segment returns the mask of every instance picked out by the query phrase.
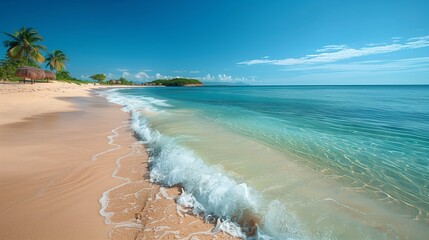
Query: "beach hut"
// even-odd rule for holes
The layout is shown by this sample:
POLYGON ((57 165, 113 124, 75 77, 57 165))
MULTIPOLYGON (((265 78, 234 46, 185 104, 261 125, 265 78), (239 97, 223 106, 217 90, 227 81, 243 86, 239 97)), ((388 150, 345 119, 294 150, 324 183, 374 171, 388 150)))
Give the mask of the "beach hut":
POLYGON ((15 75, 18 77, 22 77, 24 78, 24 82, 25 84, 25 80, 31 80, 32 85, 36 79, 37 80, 44 79, 45 77, 45 71, 38 68, 25 66, 24 67, 20 67, 16 70, 15 75))
POLYGON ((55 80, 56 78, 56 77, 55 73, 54 73, 50 71, 45 70, 44 73, 45 71, 45 78, 47 81, 48 83, 49 81, 50 80, 55 80))

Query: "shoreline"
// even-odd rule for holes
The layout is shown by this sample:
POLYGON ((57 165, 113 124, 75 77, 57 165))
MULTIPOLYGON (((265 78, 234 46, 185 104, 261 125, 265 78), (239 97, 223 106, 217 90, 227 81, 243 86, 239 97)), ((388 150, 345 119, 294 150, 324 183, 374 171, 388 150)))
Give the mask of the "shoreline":
MULTIPOLYGON (((375 238, 385 235, 401 238, 412 236, 423 239, 425 232, 424 212, 418 212, 415 219, 410 215, 401 215, 401 211, 395 211, 401 206, 387 205, 361 188, 350 186, 341 175, 337 177, 334 171, 328 167, 322 171, 310 168, 304 161, 309 159, 279 151, 268 142, 258 141, 260 136, 256 134, 252 137, 247 138, 220 124, 219 119, 229 121, 228 117, 218 119, 219 112, 228 116, 227 112, 211 106, 214 96, 203 94, 186 98, 183 93, 167 91, 163 92, 135 89, 135 91, 113 92, 109 97, 109 101, 124 106, 124 110, 132 113, 133 129, 144 139, 148 141, 151 156, 154 160, 151 164, 151 176, 154 181, 170 185, 182 184, 190 194, 189 203, 197 209, 229 218, 236 222, 237 216, 243 216, 239 209, 255 209, 257 223, 261 233, 280 238, 317 238, 316 234, 328 238, 343 236, 350 238, 361 236, 375 238), (203 106, 188 107, 194 100, 208 99, 203 106), (239 179, 243 184, 243 188, 236 188, 237 184, 229 179, 239 179), (347 228, 348 225, 361 227, 362 231, 355 228, 347 228), (216 166, 212 169, 205 169, 209 164, 216 166), (256 191, 247 191, 249 186, 256 191), (247 199, 251 199, 250 204, 245 204, 247 199), (211 116, 209 110, 217 113, 211 116), (335 232, 326 231, 334 228, 335 232), (198 202, 194 204, 192 197, 198 202), (319 224, 322 216, 323 222, 319 224)), ((248 115, 241 113, 251 119, 258 119, 254 112, 248 115)), ((256 217, 245 214, 245 220, 256 217)), ((234 122, 240 127, 241 118, 234 122)), ((251 106, 253 102, 249 102, 244 108, 251 106)), ((231 91, 225 89, 226 95, 231 91)))
POLYGON ((198 239, 236 239, 222 232, 213 233, 214 224, 207 223, 200 217, 193 215, 191 209, 185 208, 177 204, 175 200, 181 193, 179 187, 166 187, 150 182, 148 170, 148 157, 143 142, 136 140, 127 123, 117 128, 111 136, 115 136, 110 144, 113 146, 122 146, 118 149, 124 149, 121 154, 117 153, 114 158, 117 167, 112 173, 113 178, 121 180, 120 184, 104 191, 99 201, 101 206, 99 213, 105 218, 105 223, 113 227, 109 233, 109 239, 174 239, 178 238, 183 239, 190 239, 193 237, 198 237, 198 239))
POLYGON ((0 120, 0 148, 2 155, 0 162, 0 212, 9 217, 0 219, 0 239, 134 239, 171 237, 210 239, 215 238, 234 239, 222 232, 215 235, 211 232, 215 225, 204 222, 200 217, 189 215, 189 210, 177 205, 174 200, 181 192, 178 188, 166 189, 149 181, 148 176, 146 151, 143 145, 134 137, 129 125, 128 113, 120 111, 120 106, 94 94, 95 89, 106 89, 102 86, 82 86, 59 83, 52 84, 20 85, 0 85, 0 100, 4 100, 0 112, 2 116, 9 116, 0 120))

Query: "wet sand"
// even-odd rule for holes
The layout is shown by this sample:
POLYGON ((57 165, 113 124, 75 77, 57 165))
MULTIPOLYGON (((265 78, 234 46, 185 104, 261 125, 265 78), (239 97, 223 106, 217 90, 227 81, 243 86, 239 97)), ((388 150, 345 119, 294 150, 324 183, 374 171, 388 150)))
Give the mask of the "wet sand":
POLYGON ((175 198, 180 195, 179 187, 167 188, 154 184, 150 183, 147 169, 148 165, 148 158, 143 145, 133 137, 127 124, 115 130, 116 134, 111 145, 118 149, 102 156, 111 155, 107 158, 115 159, 117 168, 113 172, 112 177, 123 182, 105 191, 100 201, 102 208, 100 213, 105 217, 107 223, 113 227, 109 234, 109 239, 235 239, 230 236, 220 232, 216 234, 212 231, 215 225, 206 223, 199 217, 190 214, 191 210, 180 206, 175 203, 175 198))
POLYGON ((167 189, 150 183, 147 177, 147 156, 143 145, 136 140, 129 129, 128 114, 119 110, 119 106, 108 103, 104 98, 95 96, 90 90, 94 87, 85 86, 36 84, 23 86, 0 86, 0 100, 4 100, 0 109, 1 118, 0 127, 0 211, 0 239, 175 239, 180 238, 191 239, 195 236, 199 239, 228 239, 232 237, 222 233, 212 234, 213 224, 204 223, 201 218, 187 214, 189 210, 176 205, 174 199, 180 192, 178 188, 167 189))

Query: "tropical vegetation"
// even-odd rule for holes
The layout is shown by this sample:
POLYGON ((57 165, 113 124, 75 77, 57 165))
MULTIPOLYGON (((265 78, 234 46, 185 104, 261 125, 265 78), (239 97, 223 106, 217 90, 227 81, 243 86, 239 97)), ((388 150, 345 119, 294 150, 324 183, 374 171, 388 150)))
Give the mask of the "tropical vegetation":
POLYGON ((80 83, 86 82, 77 79, 71 76, 69 72, 65 71, 65 62, 68 60, 65 54, 60 50, 55 50, 44 57, 42 52, 46 51, 46 47, 40 44, 43 40, 43 39, 34 28, 29 28, 23 27, 12 34, 4 32, 3 33, 8 39, 3 42, 5 47, 7 48, 5 57, 0 60, 0 79, 14 81, 22 79, 15 76, 15 72, 19 67, 28 66, 40 68, 40 63, 46 62, 46 68, 48 68, 52 71, 56 72, 56 76, 57 80, 61 80, 69 82, 80 83))
POLYGON ((28 61, 21 59, 14 60, 10 59, 7 55, 3 58, 5 59, 0 59, 0 79, 7 80, 14 80, 16 79, 15 75, 16 69, 22 66, 40 67, 37 64, 31 61, 28 61))
POLYGON ((131 81, 129 81, 123 77, 119 78, 118 80, 112 79, 107 82, 108 84, 113 85, 118 85, 116 84, 125 85, 133 85, 133 82, 131 81))
POLYGON ((95 74, 89 77, 94 80, 100 82, 98 83, 103 83, 106 78, 106 75, 104 74, 95 74))
POLYGON ((196 79, 179 78, 175 78, 173 79, 158 79, 151 82, 146 83, 146 85, 153 85, 172 86, 191 86, 189 85, 196 86, 202 86, 203 84, 203 83, 196 79))
POLYGON ((65 54, 60 50, 54 50, 53 52, 48 54, 46 58, 46 63, 47 61, 46 67, 49 67, 51 71, 55 71, 58 72, 63 70, 64 68, 65 70, 65 62, 68 60, 65 54))
MULTIPOLYGON (((0 60, 0 80, 4 80, 15 81, 23 79, 15 76, 16 71, 19 67, 28 66, 41 68, 39 64, 46 63, 45 68, 48 68, 55 73, 57 80, 71 82, 79 84, 87 82, 75 78, 71 76, 70 72, 65 71, 65 63, 69 60, 62 50, 56 50, 47 53, 45 58, 42 53, 47 51, 46 46, 39 44, 44 40, 34 28, 29 28, 24 27, 13 33, 2 32, 8 38, 3 43, 7 49, 5 57, 0 60)), ((134 83, 122 77, 117 80, 110 80, 108 84, 132 85, 134 83)), ((89 77, 102 84, 105 84, 106 75, 102 74, 95 74, 89 77)))
POLYGON ((133 83, 133 81, 129 81, 126 79, 122 77, 120 79, 119 77, 120 84, 125 85, 132 85, 133 83))
POLYGON ((7 49, 7 54, 10 59, 15 60, 26 60, 27 62, 32 61, 39 62, 37 63, 42 63, 45 59, 41 53, 42 50, 46 52, 46 47, 38 43, 43 41, 42 37, 39 35, 35 29, 22 27, 19 31, 17 31, 12 34, 8 33, 3 33, 10 38, 3 43, 7 49))

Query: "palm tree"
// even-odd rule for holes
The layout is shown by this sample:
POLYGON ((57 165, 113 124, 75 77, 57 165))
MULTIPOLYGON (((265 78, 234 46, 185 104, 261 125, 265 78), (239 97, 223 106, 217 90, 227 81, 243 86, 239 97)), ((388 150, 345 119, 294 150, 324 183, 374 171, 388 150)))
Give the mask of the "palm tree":
POLYGON ((48 54, 45 61, 47 62, 46 67, 50 66, 49 67, 51 71, 56 70, 56 72, 63 71, 61 70, 65 69, 65 62, 68 60, 66 56, 62 51, 58 50, 54 50, 53 52, 48 54))
POLYGON ((27 62, 32 61, 41 63, 45 60, 42 54, 41 55, 41 50, 46 50, 46 47, 36 43, 43 41, 42 37, 39 35, 35 29, 22 27, 20 30, 15 32, 14 34, 4 33, 6 35, 11 39, 4 41, 4 44, 7 49, 7 53, 10 58, 15 60, 20 59, 26 60, 27 62))

